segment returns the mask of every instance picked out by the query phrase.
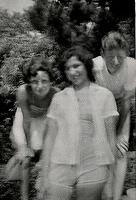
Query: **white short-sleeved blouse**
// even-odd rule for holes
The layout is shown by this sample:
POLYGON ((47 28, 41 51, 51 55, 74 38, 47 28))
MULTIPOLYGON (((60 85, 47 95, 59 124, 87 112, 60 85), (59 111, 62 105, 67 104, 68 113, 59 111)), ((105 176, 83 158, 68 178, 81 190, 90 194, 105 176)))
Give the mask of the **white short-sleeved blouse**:
MULTIPOLYGON (((71 87, 63 90, 55 95, 51 104, 47 117, 55 119, 58 125, 58 130, 54 146, 52 153, 51 160, 56 163, 75 164, 78 162, 79 148, 79 142, 81 130, 80 129, 80 113, 77 100, 74 89, 71 87)), ((95 137, 92 139, 95 144, 95 153, 99 164, 108 164, 113 163, 114 159, 112 154, 107 140, 104 120, 105 117, 113 116, 117 116, 118 114, 116 106, 115 100, 111 92, 105 88, 99 86, 95 84, 90 84, 89 89, 90 112, 92 113, 93 123, 94 123, 95 137)))

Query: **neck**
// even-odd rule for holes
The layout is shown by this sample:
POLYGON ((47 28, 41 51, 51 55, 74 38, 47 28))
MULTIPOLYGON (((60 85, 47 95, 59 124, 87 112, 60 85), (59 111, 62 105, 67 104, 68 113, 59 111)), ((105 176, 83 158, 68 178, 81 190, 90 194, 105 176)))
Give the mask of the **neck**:
POLYGON ((73 86, 75 90, 80 90, 86 87, 89 87, 90 85, 90 81, 89 80, 80 85, 75 85, 73 86))
POLYGON ((39 103, 43 101, 45 101, 46 97, 47 98, 50 91, 50 88, 44 96, 39 96, 34 93, 33 94, 33 95, 37 102, 38 100, 39 102, 39 103))

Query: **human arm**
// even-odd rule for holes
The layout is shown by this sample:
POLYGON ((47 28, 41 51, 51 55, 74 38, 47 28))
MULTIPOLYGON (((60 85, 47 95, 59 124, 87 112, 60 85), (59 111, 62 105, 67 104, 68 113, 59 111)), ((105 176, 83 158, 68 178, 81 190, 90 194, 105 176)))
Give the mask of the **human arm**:
POLYGON ((27 143, 25 134, 23 126, 23 116, 22 111, 20 107, 17 107, 17 108, 14 119, 12 129, 10 134, 10 138, 17 151, 16 155, 19 159, 23 159, 26 155, 27 153, 28 155, 27 149, 28 151, 27 147, 27 143))
POLYGON ((128 114, 130 110, 130 103, 131 99, 133 96, 133 95, 125 91, 123 96, 122 98, 116 99, 116 101, 119 113, 119 119, 117 125, 117 135, 118 137, 121 136, 122 132, 122 129, 126 120, 128 114))
POLYGON ((120 114, 117 126, 117 144, 116 144, 118 151, 118 156, 121 157, 125 155, 128 150, 128 146, 130 145, 128 143, 129 133, 126 138, 126 134, 124 135, 125 132, 122 130, 124 130, 124 126, 126 126, 127 121, 128 121, 131 103, 131 99, 134 98, 135 93, 135 89, 134 89, 130 91, 125 91, 123 98, 117 100, 116 102, 117 102, 119 114, 120 114))
POLYGON ((43 144, 43 149, 41 159, 42 167, 41 171, 39 175, 39 181, 37 181, 36 186, 36 187, 38 191, 38 195, 41 200, 43 196, 45 191, 47 190, 49 184, 48 179, 48 175, 50 168, 50 161, 52 152, 56 137, 58 130, 58 118, 57 118, 59 110, 59 106, 56 101, 55 94, 53 98, 53 99, 49 108, 47 115, 47 119, 46 133, 43 144))
POLYGON ((47 119, 47 131, 43 146, 42 158, 42 167, 40 175, 40 183, 37 184, 38 193, 39 199, 42 199, 45 192, 48 190, 49 184, 48 176, 50 168, 50 162, 52 150, 54 145, 57 133, 57 128, 58 130, 57 123, 54 119, 48 118, 47 119))
MULTIPOLYGON (((28 137, 30 129, 30 126, 31 118, 28 106, 27 99, 28 97, 26 89, 27 85, 25 84, 23 85, 22 85, 18 88, 17 93, 17 101, 22 111, 23 117, 23 126, 26 137, 28 137)), ((25 138, 27 139, 27 143, 29 138, 25 138)))
MULTIPOLYGON (((123 146, 125 146, 125 145, 121 139, 121 143, 119 139, 115 134, 115 141, 114 139, 115 145, 112 145, 116 148, 113 148, 115 156, 115 163, 112 165, 111 165, 109 169, 110 175, 106 184, 106 186, 104 192, 106 193, 104 193, 106 197, 103 199, 108 200, 118 200, 121 195, 124 181, 124 177, 126 169, 126 161, 125 156, 126 150, 124 150, 123 146), (122 158, 124 159, 119 159, 122 158)), ((108 126, 106 125, 107 127, 110 127, 111 121, 111 120, 109 117, 107 122, 107 118, 106 120, 106 124, 107 124, 108 121, 108 126)), ((109 129, 111 128, 108 128, 107 131, 110 135, 110 137, 108 138, 114 137, 110 134, 110 130, 112 134, 112 130, 109 129)), ((116 123, 111 126, 115 125, 114 128, 115 133, 116 133, 116 127, 117 121, 115 121, 116 123)), ((112 141, 111 138, 110 140, 112 141)))
POLYGON ((106 96, 104 105, 103 114, 105 125, 106 133, 108 141, 111 147, 111 151, 112 150, 114 154, 115 152, 115 146, 116 132, 116 128, 118 120, 119 114, 117 111, 117 108, 114 96, 113 95, 110 91, 108 91, 107 96, 106 96))
POLYGON ((26 156, 30 155, 32 156, 33 154, 27 146, 27 143, 25 134, 23 126, 23 116, 22 111, 20 107, 17 107, 17 108, 14 119, 12 129, 10 134, 10 138, 13 144, 16 149, 17 153, 16 151, 16 158, 18 158, 20 160, 24 160, 26 156))
POLYGON ((105 124, 107 136, 108 141, 110 145, 111 150, 113 154, 114 155, 115 155, 116 149, 115 140, 116 142, 116 127, 118 119, 118 117, 116 116, 110 116, 106 118, 105 119, 105 124))
MULTIPOLYGON (((107 140, 110 146, 110 148, 115 159, 116 159, 116 127, 118 119, 118 116, 116 104, 115 100, 112 94, 110 92, 107 96, 106 101, 105 99, 105 104, 103 112, 104 121, 105 125, 107 140)), ((113 173, 114 163, 110 165, 108 165, 109 173, 108 179, 104 188, 103 195, 103 199, 106 200, 112 200, 113 198, 113 173)))
POLYGON ((27 136, 31 135, 29 134, 30 126, 30 120, 31 122, 29 111, 27 105, 26 87, 26 85, 23 85, 19 87, 17 91, 17 100, 19 107, 18 107, 16 112, 14 121, 12 129, 12 133, 14 140, 16 144, 17 150, 17 156, 21 159, 25 158, 27 156, 32 156, 33 154, 32 148, 31 150, 30 147, 30 138, 27 136))
POLYGON ((126 150, 128 150, 128 139, 127 137, 124 141, 123 130, 124 124, 126 124, 126 119, 130 110, 130 105, 132 101, 131 100, 135 98, 136 86, 136 60, 133 58, 129 57, 128 56, 126 60, 127 64, 127 75, 124 86, 124 90, 122 91, 123 95, 123 97, 119 99, 116 100, 118 106, 119 114, 120 112, 120 117, 118 122, 117 131, 117 136, 119 140, 123 140, 122 141, 126 146, 127 147, 126 150))

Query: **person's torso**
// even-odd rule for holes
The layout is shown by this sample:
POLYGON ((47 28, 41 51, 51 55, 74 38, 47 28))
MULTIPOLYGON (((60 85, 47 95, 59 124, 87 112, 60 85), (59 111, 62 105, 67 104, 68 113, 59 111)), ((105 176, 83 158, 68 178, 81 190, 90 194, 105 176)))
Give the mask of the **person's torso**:
MULTIPOLYGON (((81 150, 83 154, 81 159, 88 159, 89 162, 92 161, 92 157, 96 157, 94 153, 96 154, 96 149, 99 143, 99 148, 97 151, 98 154, 102 152, 104 153, 100 154, 110 162, 107 154, 103 148, 103 142, 104 140, 104 145, 108 145, 105 136, 105 132, 103 116, 103 108, 107 99, 107 95, 109 94, 109 90, 106 89, 95 84, 93 84, 89 89, 88 98, 83 99, 79 109, 78 100, 75 94, 74 90, 71 88, 67 88, 59 93, 58 92, 55 101, 55 105, 57 105, 57 117, 55 118, 58 125, 58 131, 53 150, 52 155, 52 161, 56 163, 74 164, 79 161, 79 150, 81 150), (94 129, 94 120, 96 120, 96 123, 100 125, 99 130, 97 135, 96 125, 94 129), (97 139, 98 135, 102 135, 103 139, 100 142, 97 139), (95 143, 95 151, 93 145, 94 141, 97 141, 97 146, 95 143), (84 148, 80 149, 81 145, 84 148), (85 136, 84 140, 82 137, 85 136), (81 144, 80 141, 84 143, 81 144), (86 143, 86 146, 83 144, 86 143), (96 119, 97 116, 97 121, 96 119), (94 112, 95 109, 95 113, 94 112), (94 117, 95 114, 95 118, 94 117)), ((87 96, 84 94, 80 94, 84 97, 87 96)), ((104 164, 108 161, 103 161, 104 164)), ((96 160, 98 160, 98 155, 97 156, 96 160)))
POLYGON ((114 74, 110 74, 107 69, 106 64, 104 60, 101 56, 97 57, 98 58, 93 59, 94 63, 94 67, 96 82, 100 85, 110 90, 113 94, 116 99, 117 99, 123 96, 123 93, 125 89, 125 86, 127 83, 128 69, 127 60, 126 58, 123 64, 119 70, 114 74))
POLYGON ((95 136, 94 126, 93 122, 92 111, 90 104, 88 92, 86 91, 82 91, 84 92, 78 93, 77 98, 79 110, 80 129, 81 131, 80 130, 79 148, 79 161, 80 167, 83 171, 85 170, 94 169, 96 168, 95 157, 95 151, 93 145, 93 139, 95 136))
POLYGON ((26 88, 27 92, 27 103, 28 107, 31 117, 35 118, 40 117, 46 116, 48 108, 49 108, 51 102, 54 95, 57 91, 52 87, 51 88, 46 96, 41 100, 37 99, 39 98, 37 97, 32 93, 31 88, 28 87, 26 88))

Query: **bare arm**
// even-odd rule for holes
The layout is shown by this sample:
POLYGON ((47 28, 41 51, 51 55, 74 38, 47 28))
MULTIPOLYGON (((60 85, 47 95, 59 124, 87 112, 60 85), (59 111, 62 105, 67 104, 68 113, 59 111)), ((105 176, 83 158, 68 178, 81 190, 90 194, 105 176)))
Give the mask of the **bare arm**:
POLYGON ((119 107, 119 119, 117 125, 117 136, 121 136, 122 130, 123 127, 126 120, 128 114, 130 110, 130 99, 128 98, 122 98, 124 99, 118 100, 117 99, 117 104, 120 104, 119 107), (118 103, 118 101, 119 101, 121 102, 118 103))
POLYGON ((17 143, 17 149, 18 153, 17 154, 18 158, 23 159, 27 156, 33 156, 33 152, 31 148, 30 150, 30 136, 29 132, 30 128, 30 122, 31 120, 28 107, 27 102, 26 88, 24 87, 27 85, 23 85, 19 87, 17 91, 17 100, 20 108, 16 109, 18 110, 17 116, 15 116, 19 118, 15 119, 13 126, 13 133, 15 140, 17 143), (25 143, 22 142, 18 143, 18 138, 26 140, 25 141, 25 143))
POLYGON ((41 198, 43 197, 43 193, 48 189, 48 175, 50 168, 51 155, 52 151, 55 141, 57 133, 58 128, 57 123, 54 119, 48 118, 47 119, 47 131, 45 139, 43 146, 42 159, 42 168, 40 176, 40 183, 38 183, 37 188, 39 191, 39 198, 41 198))
POLYGON ((42 153, 43 163, 44 163, 43 166, 43 171, 46 167, 50 167, 50 160, 52 151, 55 141, 57 133, 57 128, 58 130, 57 123, 54 119, 48 118, 47 119, 47 131, 44 144, 43 147, 43 155, 42 153))
POLYGON ((115 143, 116 131, 116 127, 118 119, 118 116, 109 116, 111 117, 105 118, 105 125, 106 129, 107 137, 109 143, 113 154, 115 155, 115 143))
POLYGON ((128 138, 127 140, 124 136, 124 134, 122 130, 127 117, 129 112, 130 112, 130 103, 132 98, 134 97, 135 93, 135 88, 134 90, 128 91, 126 91, 124 97, 120 99, 117 100, 117 103, 119 112, 120 116, 119 114, 119 119, 117 125, 117 144, 116 144, 118 151, 118 156, 121 157, 125 155, 128 150, 128 138))
MULTIPOLYGON (((116 141, 115 139, 116 135, 116 126, 118 118, 117 116, 110 116, 104 119, 105 123, 105 124, 107 136, 107 138, 111 148, 111 150, 114 156, 116 156, 116 143, 115 145, 116 141)), ((107 200, 112 199, 113 195, 113 176, 112 172, 114 167, 114 163, 113 165, 109 165, 109 169, 110 171, 108 179, 106 184, 104 188, 103 195, 104 199, 107 200)))
POLYGON ((28 108, 27 99, 26 85, 23 85, 19 87, 17 91, 17 100, 20 107, 22 111, 23 117, 23 125, 25 134, 27 138, 27 144, 29 140, 30 142, 30 138, 27 137, 29 136, 30 124, 31 118, 30 113, 28 108))

